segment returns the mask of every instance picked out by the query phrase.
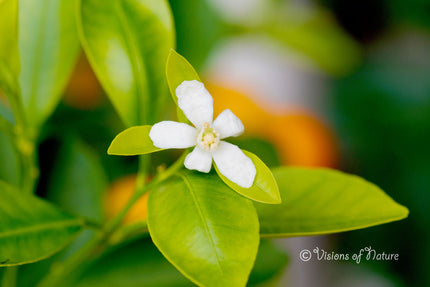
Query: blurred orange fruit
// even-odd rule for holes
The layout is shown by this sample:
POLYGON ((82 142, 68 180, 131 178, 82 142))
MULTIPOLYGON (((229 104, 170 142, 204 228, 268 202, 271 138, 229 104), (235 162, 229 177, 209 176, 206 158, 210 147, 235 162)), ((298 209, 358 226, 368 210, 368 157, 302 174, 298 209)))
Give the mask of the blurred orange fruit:
MULTIPOLYGON (((136 175, 131 175, 119 179, 114 182, 110 187, 106 195, 105 200, 105 208, 106 214, 108 219, 110 219, 120 212, 127 203, 133 194, 135 190, 136 182, 136 175)), ((130 224, 139 222, 146 221, 147 217, 147 203, 149 192, 148 192, 138 200, 129 211, 123 220, 123 224, 130 224)))
POLYGON ((284 111, 282 115, 276 114, 272 114, 260 107, 242 92, 235 89, 231 89, 211 84, 206 86, 214 98, 214 111, 216 115, 228 108, 240 118, 245 126, 245 134, 249 136, 255 136, 264 138, 273 144, 277 150, 282 163, 286 165, 309 166, 336 167, 338 163, 338 150, 336 138, 327 126, 321 121, 311 114, 303 111, 284 111))
POLYGON ((315 167, 329 167, 334 168, 338 166, 338 150, 336 141, 334 136, 330 130, 323 123, 313 116, 302 113, 303 114, 291 114, 280 117, 273 117, 273 124, 268 126, 269 139, 275 146, 279 152, 283 163, 291 165, 315 167))
POLYGON ((73 72, 69 82, 64 96, 64 102, 68 105, 75 108, 83 110, 90 110, 95 108, 100 105, 103 98, 103 95, 101 87, 85 56, 82 53, 76 65, 74 72, 73 72))

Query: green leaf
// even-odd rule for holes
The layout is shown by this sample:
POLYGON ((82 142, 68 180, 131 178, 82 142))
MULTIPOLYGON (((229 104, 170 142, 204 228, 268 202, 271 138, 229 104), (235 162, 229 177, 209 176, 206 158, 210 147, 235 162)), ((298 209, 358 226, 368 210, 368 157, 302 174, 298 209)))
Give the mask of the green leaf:
POLYGON ((117 286, 138 287, 142 286, 149 287, 171 287, 194 286, 191 282, 184 277, 168 262, 151 242, 147 240, 139 240, 117 249, 105 255, 96 262, 82 277, 78 282, 72 285, 78 287, 94 287, 117 286))
POLYGON ((78 235, 82 228, 83 222, 80 218, 73 217, 59 210, 49 203, 31 195, 25 194, 0 181, 0 266, 7 266, 23 264, 37 261, 49 257, 63 248, 69 243, 78 235))
POLYGON ((261 204, 256 204, 261 226, 260 231, 262 237, 286 237, 315 235, 333 233, 369 227, 406 218, 408 214, 408 209, 395 202, 379 188, 359 177, 342 173, 338 171, 325 169, 287 168, 283 167, 274 170, 273 172, 281 191, 282 204, 277 206, 268 206, 261 204))
POLYGON ((258 153, 260 158, 269 168, 276 167, 281 165, 280 158, 277 150, 274 145, 267 140, 259 137, 253 137, 248 136, 244 137, 230 138, 228 140, 229 142, 242 148, 243 149, 253 153, 258 153))
POLYGON ((2 60, 7 64, 10 69, 16 73, 18 73, 19 69, 18 44, 18 28, 17 24, 18 8, 18 0, 0 0, 0 36, 1 34, 0 43, 0 60, 2 60))
MULTIPOLYGON (((166 71, 166 75, 171 95, 176 105, 177 103, 176 88, 184 81, 190 81, 194 80, 201 81, 197 73, 190 63, 182 56, 172 49, 171 49, 167 60, 166 71)), ((179 121, 187 123, 189 122, 182 111, 177 106, 177 113, 179 121)))
POLYGON ((154 146, 152 141, 149 136, 149 133, 152 127, 148 125, 146 126, 138 126, 129 128, 122 132, 117 135, 112 142, 108 149, 108 154, 115 155, 137 155, 146 154, 163 150, 154 146))
POLYGON ((167 259, 188 278, 199 286, 244 286, 247 280, 256 257, 259 241, 258 231, 259 227, 258 220, 252 202, 232 191, 215 176, 202 175, 193 173, 182 173, 179 180, 171 181, 155 189, 150 191, 148 202, 148 225, 151 236, 155 244, 167 259))
POLYGON ((194 80, 201 81, 198 74, 189 62, 182 56, 175 51, 176 50, 171 49, 167 61, 166 70, 166 74, 169 87, 172 97, 175 103, 177 103, 176 88, 184 81, 190 81, 194 80))
POLYGON ((16 93, 18 86, 17 80, 19 72, 18 34, 18 0, 0 0, 0 74, 0 87, 8 96, 12 93, 16 93))
POLYGON ((174 46, 174 29, 170 10, 166 0, 125 0, 115 1, 93 0, 79 0, 78 26, 83 47, 97 76, 123 121, 129 127, 154 121, 168 92, 165 80, 164 69, 169 49, 174 46))
POLYGON ((50 0, 19 0, 19 52, 21 60, 21 72, 19 78, 22 99, 28 122, 33 127, 39 127, 52 112, 58 103, 76 61, 79 50, 79 41, 76 30, 75 14, 73 13, 75 6, 75 0, 64 1, 50 0))
POLYGON ((243 150, 244 154, 250 158, 253 162, 255 166, 257 171, 254 182, 253 186, 249 188, 244 188, 232 182, 219 172, 219 171, 215 163, 214 166, 216 171, 221 179, 231 188, 240 194, 255 201, 271 204, 277 204, 281 203, 281 197, 279 193, 278 186, 274 177, 272 173, 268 167, 255 155, 247 151, 243 150))

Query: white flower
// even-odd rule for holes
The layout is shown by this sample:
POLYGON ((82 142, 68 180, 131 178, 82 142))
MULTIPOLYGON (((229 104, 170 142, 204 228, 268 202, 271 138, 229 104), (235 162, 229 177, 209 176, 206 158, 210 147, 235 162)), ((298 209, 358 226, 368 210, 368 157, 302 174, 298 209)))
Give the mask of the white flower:
POLYGON ((218 169, 226 178, 242 187, 247 188, 252 187, 256 173, 256 169, 251 159, 249 158, 235 145, 222 141, 222 139, 233 136, 237 136, 243 133, 244 127, 241 121, 229 110, 224 110, 213 122, 213 101, 212 97, 201 82, 195 80, 193 81, 184 81, 177 87, 176 92, 178 99, 178 105, 188 119, 195 127, 182 123, 170 121, 163 121, 156 124, 152 127, 149 135, 155 147, 166 149, 171 148, 187 148, 195 146, 194 150, 187 156, 184 163, 185 167, 191 170, 197 170, 201 172, 208 173, 211 169, 213 159, 218 169))

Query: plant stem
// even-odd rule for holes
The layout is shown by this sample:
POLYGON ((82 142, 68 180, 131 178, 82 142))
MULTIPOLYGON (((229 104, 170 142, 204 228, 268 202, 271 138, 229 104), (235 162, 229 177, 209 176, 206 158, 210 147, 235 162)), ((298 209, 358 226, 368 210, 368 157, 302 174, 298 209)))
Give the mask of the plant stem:
POLYGON ((136 181, 136 185, 135 189, 137 193, 137 190, 142 189, 147 181, 148 170, 150 163, 150 155, 140 155, 139 158, 139 165, 137 177, 136 181))
POLYGON ((16 125, 12 126, 5 120, 0 117, 0 128, 5 128, 9 130, 9 134, 14 141, 20 157, 21 165, 21 187, 24 192, 29 193, 34 192, 36 182, 39 176, 39 171, 36 164, 37 160, 36 153, 36 132, 30 126, 26 118, 23 104, 22 103, 20 95, 19 83, 14 79, 9 79, 12 84, 14 85, 6 87, 4 91, 7 97, 9 103, 12 109, 16 125))
MULTIPOLYGON (((159 174, 150 182, 137 187, 134 193, 126 205, 111 221, 107 223, 103 231, 98 234, 81 249, 63 263, 52 270, 38 285, 38 287, 45 287, 60 286, 61 282, 68 276, 79 269, 82 270, 95 258, 101 254, 105 248, 110 238, 119 227, 125 216, 137 200, 147 192, 172 176, 182 167, 186 154, 185 152, 181 157, 165 171, 159 174)), ((143 176, 146 172, 148 162, 141 159, 139 175, 143 176)), ((78 276, 81 274, 74 274, 74 276, 78 276)))
POLYGON ((20 148, 20 153, 22 165, 22 190, 26 193, 30 194, 34 192, 37 180, 39 176, 39 170, 36 164, 37 160, 35 151, 36 147, 35 143, 32 141, 26 141, 25 146, 17 147, 20 148))

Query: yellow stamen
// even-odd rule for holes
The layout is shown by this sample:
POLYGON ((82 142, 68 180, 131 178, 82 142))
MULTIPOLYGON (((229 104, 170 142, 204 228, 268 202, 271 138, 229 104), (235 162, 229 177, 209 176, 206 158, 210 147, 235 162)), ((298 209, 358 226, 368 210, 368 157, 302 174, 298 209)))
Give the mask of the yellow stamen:
POLYGON ((197 139, 197 143, 199 146, 205 150, 209 151, 213 151, 214 150, 218 147, 220 139, 219 138, 219 134, 217 131, 210 127, 209 123, 204 123, 202 128, 198 135, 197 139))

